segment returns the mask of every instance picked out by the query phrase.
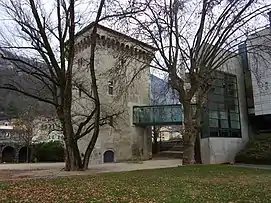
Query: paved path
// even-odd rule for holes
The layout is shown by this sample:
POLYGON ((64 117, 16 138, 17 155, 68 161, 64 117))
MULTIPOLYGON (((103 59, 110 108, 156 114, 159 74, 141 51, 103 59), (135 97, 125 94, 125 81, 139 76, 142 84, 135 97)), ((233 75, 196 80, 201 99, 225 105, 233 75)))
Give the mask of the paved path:
POLYGON ((9 164, 3 164, 5 163, 0 164, 0 170, 27 170, 44 169, 60 169, 64 167, 64 163, 60 162, 61 163, 27 163, 9 164))
POLYGON ((145 161, 142 163, 115 163, 94 165, 90 165, 88 170, 84 171, 68 172, 60 170, 64 168, 64 163, 38 163, 32 164, 34 163, 26 164, 0 164, 0 181, 7 180, 27 179, 46 178, 53 178, 61 176, 80 175, 87 175, 99 173, 128 171, 148 169, 165 168, 172 167, 176 167, 182 164, 182 161, 179 159, 170 159, 168 160, 153 160, 145 161))
POLYGON ((270 169, 271 171, 271 165, 261 165, 247 164, 236 163, 235 165, 234 163, 234 166, 241 167, 251 168, 264 169, 270 169))

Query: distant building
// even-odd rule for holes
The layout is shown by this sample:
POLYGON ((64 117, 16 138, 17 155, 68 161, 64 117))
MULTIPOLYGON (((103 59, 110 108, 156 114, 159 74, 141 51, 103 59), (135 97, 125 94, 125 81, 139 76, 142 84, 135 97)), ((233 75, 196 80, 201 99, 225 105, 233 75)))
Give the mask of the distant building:
POLYGON ((33 122, 33 127, 34 125, 33 132, 32 143, 38 143, 54 141, 58 141, 63 142, 63 134, 61 130, 59 122, 56 121, 56 119, 49 118, 43 117, 38 117, 40 118, 36 118, 33 122))
POLYGON ((25 140, 20 131, 15 131, 13 123, 12 125, 12 120, 0 120, 0 163, 7 162, 25 162, 27 159, 27 151, 26 146, 27 148, 27 142, 26 144, 25 140))
POLYGON ((181 133, 183 129, 183 127, 181 126, 162 126, 160 129, 160 133, 158 141, 163 141, 174 140, 178 140, 182 139, 182 135, 181 133))
POLYGON ((246 43, 241 47, 243 52, 243 62, 244 72, 246 75, 246 90, 248 110, 249 119, 249 123, 252 131, 255 134, 260 131, 271 132, 271 72, 271 28, 267 27, 267 28, 260 31, 248 37, 246 43), (254 50, 251 51, 252 46, 254 50))

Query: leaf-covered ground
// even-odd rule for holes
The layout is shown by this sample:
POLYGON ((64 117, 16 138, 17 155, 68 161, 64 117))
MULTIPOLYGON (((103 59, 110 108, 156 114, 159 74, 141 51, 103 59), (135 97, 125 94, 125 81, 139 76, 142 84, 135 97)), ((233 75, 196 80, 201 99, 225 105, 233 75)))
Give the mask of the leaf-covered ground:
POLYGON ((82 176, 44 180, 34 180, 20 181, 0 182, 0 202, 100 202, 104 203, 109 202, 167 202, 173 203, 190 202, 213 202, 218 203, 225 202, 230 203, 245 202, 257 202, 262 203, 267 202, 271 202, 271 170, 265 170, 244 168, 224 165, 203 165, 201 166, 186 166, 174 168, 115 173, 98 174, 90 176, 82 176))

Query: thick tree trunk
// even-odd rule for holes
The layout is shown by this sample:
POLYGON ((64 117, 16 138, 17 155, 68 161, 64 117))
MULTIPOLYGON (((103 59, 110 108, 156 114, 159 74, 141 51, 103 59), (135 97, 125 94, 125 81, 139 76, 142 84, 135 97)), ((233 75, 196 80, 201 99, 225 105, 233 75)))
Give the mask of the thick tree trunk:
POLYGON ((29 163, 29 143, 26 148, 27 152, 26 150, 26 162, 29 163))
POLYGON ((184 165, 193 164, 195 163, 195 143, 197 135, 193 124, 193 120, 191 104, 190 102, 185 102, 184 104, 183 102, 184 124, 183 143, 184 147, 183 156, 183 163, 184 165))
POLYGON ((80 155, 79 149, 77 144, 77 140, 74 139, 74 135, 73 128, 71 120, 71 115, 69 110, 63 111, 62 109, 58 109, 58 116, 61 121, 62 126, 63 130, 65 146, 65 170, 68 171, 75 171, 82 170, 82 161, 80 155))
POLYGON ((92 138, 86 150, 84 157, 83 164, 83 168, 84 170, 88 169, 89 162, 91 154, 95 146, 99 133, 99 125, 98 128, 94 130, 92 138))
POLYGON ((196 135, 195 150, 194 148, 195 152, 195 161, 197 164, 201 164, 202 163, 201 156, 201 148, 200 144, 201 146, 200 141, 200 135, 199 133, 197 137, 196 135))
POLYGON ((71 142, 64 143, 66 144, 65 156, 66 154, 65 161, 65 170, 70 171, 77 171, 82 170, 82 163, 78 147, 76 142, 71 141, 71 142))

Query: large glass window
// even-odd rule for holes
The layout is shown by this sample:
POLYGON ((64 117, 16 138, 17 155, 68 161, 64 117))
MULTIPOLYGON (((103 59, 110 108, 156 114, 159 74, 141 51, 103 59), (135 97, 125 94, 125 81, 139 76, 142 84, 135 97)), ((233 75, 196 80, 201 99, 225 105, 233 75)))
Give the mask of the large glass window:
POLYGON ((241 137, 241 131, 239 109, 238 96, 237 83, 237 79, 235 75, 228 74, 220 72, 216 72, 216 78, 213 82, 213 87, 208 95, 208 111, 204 111, 204 118, 209 118, 202 121, 203 125, 202 126, 202 137, 241 137))

